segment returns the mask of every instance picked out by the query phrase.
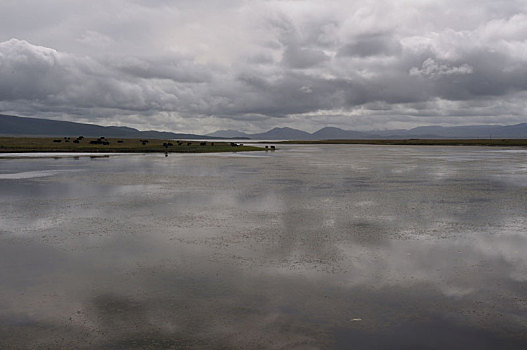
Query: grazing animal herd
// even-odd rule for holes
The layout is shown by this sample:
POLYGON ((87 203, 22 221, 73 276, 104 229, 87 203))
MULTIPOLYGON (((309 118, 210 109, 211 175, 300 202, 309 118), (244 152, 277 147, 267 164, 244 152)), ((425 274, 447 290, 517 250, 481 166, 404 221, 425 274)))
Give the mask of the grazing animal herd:
MULTIPOLYGON (((79 145, 84 138, 84 136, 79 136, 72 141, 71 137, 65 137, 62 139, 53 139, 53 143, 60 143, 62 142, 67 143, 72 142, 79 145)), ((110 141, 103 136, 101 136, 94 140, 90 140, 89 143, 91 145, 110 145, 110 141)), ((190 146, 194 145, 192 141, 185 141, 175 140, 177 146, 183 146, 186 142, 186 146, 190 146)), ((213 142, 200 141, 198 146, 207 146, 208 143, 212 148, 216 144, 213 142)), ((168 152, 168 148, 175 145, 171 142, 165 142, 161 145, 165 148, 165 152, 168 152)), ((145 146, 150 142, 148 139, 139 139, 138 142, 145 146)), ((243 144, 239 144, 234 142, 230 142, 230 147, 235 147, 244 146, 243 144)), ((266 144, 265 148, 266 150, 270 149, 275 151, 275 146, 267 146, 266 144)), ((120 139, 116 141, 119 145, 125 143, 125 141, 120 139)), ((126 142, 130 143, 135 140, 130 139, 126 142)))

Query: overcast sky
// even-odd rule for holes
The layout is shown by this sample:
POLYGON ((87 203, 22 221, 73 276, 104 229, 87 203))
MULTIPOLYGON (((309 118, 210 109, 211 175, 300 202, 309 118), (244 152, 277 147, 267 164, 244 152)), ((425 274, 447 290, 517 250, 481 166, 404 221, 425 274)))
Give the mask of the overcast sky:
POLYGON ((253 133, 286 126, 313 132, 327 125, 359 130, 415 127, 420 125, 509 124, 527 122, 527 0, 460 0, 256 1, 220 0, 209 1, 177 0, 0 0, 0 113, 170 131, 204 133, 229 128, 253 133))

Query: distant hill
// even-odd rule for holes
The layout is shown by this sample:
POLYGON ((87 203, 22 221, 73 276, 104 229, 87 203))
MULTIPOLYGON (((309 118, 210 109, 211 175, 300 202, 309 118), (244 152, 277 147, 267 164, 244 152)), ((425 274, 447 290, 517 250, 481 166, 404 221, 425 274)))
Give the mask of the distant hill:
POLYGON ((273 140, 296 140, 311 139, 311 134, 303 131, 291 128, 286 127, 282 128, 275 128, 264 133, 251 134, 247 136, 252 139, 273 140))
MULTIPOLYGON (((343 139, 406 139, 410 138, 433 139, 484 139, 495 138, 518 139, 527 139, 527 122, 522 124, 510 125, 505 126, 499 125, 480 125, 449 127, 435 126, 427 126, 419 127, 407 130, 402 129, 394 130, 378 130, 364 131, 345 130, 334 127, 325 127, 313 133, 308 133, 300 130, 289 128, 276 128, 264 133, 254 134, 249 134, 237 132, 237 135, 242 135, 251 139, 276 140, 320 140, 343 139)), ((234 135, 232 130, 227 130, 224 134, 221 130, 213 134, 217 135, 234 135)))
POLYGON ((233 139, 249 139, 249 137, 246 133, 234 130, 221 130, 216 132, 208 134, 207 135, 207 136, 220 138, 233 139))
POLYGON ((359 139, 372 138, 374 135, 363 132, 349 130, 345 130, 334 127, 325 127, 312 134, 313 138, 322 140, 327 139, 359 139))
POLYGON ((101 136, 110 137, 135 138, 192 139, 212 139, 213 137, 192 134, 188 134, 154 131, 140 131, 134 128, 113 126, 102 126, 98 125, 45 119, 20 117, 0 114, 0 135, 5 136, 78 136, 97 137, 101 136))
POLYGON ((266 140, 320 140, 343 139, 407 139, 411 138, 430 139, 454 139, 458 138, 473 139, 487 139, 491 138, 510 139, 527 139, 527 123, 512 125, 476 125, 449 127, 437 126, 424 126, 411 129, 358 131, 341 129, 334 127, 325 127, 313 133, 309 133, 301 130, 286 127, 282 128, 275 128, 264 133, 250 134, 234 130, 221 130, 205 136, 201 135, 155 131, 140 131, 134 128, 117 126, 103 126, 90 124, 34 118, 19 117, 0 114, 0 135, 5 136, 79 136, 137 138, 192 139, 217 139, 224 138, 266 140))
POLYGON ((520 124, 504 126, 498 125, 476 125, 452 127, 430 126, 418 127, 407 131, 406 135, 422 135, 427 134, 442 138, 527 138, 527 123, 522 123, 520 124))

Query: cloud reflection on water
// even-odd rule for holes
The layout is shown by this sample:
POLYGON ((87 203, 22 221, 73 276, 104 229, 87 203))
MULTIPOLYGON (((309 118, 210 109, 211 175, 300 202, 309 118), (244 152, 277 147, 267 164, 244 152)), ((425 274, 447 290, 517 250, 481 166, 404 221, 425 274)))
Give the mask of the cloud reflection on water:
MULTIPOLYGON (((502 341, 517 349, 526 344, 525 335, 527 258, 523 253, 527 246, 525 204, 525 188, 498 176, 502 170, 517 164, 524 155, 512 153, 493 155, 480 148, 430 148, 358 146, 291 147, 268 157, 158 157, 154 155, 111 158, 105 162, 43 160, 6 163, 14 171, 35 171, 52 165, 60 169, 83 167, 83 171, 43 178, 18 179, 0 183, 0 191, 11 199, 0 209, 2 253, 1 323, 6 331, 0 335, 16 348, 29 347, 17 331, 29 334, 44 347, 65 338, 61 346, 125 348, 216 348, 220 347, 317 348, 348 347, 339 342, 357 340, 357 348, 373 348, 369 334, 376 333, 405 345, 405 339, 394 337, 395 323, 406 332, 419 329, 445 336, 473 341, 484 334, 490 345, 502 341), (465 156, 477 161, 450 161, 465 156), (349 321, 356 317, 364 319, 358 325, 349 321)), ((424 346, 427 340, 421 338, 416 344, 424 346)), ((507 173, 514 178, 522 173, 507 173)))

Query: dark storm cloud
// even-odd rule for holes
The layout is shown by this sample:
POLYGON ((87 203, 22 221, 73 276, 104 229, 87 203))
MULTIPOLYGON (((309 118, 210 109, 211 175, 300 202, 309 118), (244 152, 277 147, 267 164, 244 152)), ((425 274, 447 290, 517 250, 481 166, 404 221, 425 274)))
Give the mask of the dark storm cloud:
POLYGON ((166 79, 183 83, 201 83, 210 82, 212 73, 206 67, 202 67, 194 63, 183 57, 170 57, 166 58, 155 59, 126 58, 121 61, 108 63, 114 66, 117 70, 130 76, 145 79, 166 79))
POLYGON ((401 49, 401 46, 399 42, 389 34, 379 33, 369 34, 361 35, 352 42, 346 45, 338 50, 338 55, 347 56, 357 56, 364 57, 380 55, 394 55, 400 53, 401 49))
POLYGON ((327 60, 328 56, 321 51, 307 48, 301 48, 296 45, 289 45, 285 50, 283 56, 283 61, 285 65, 291 68, 308 68, 314 66, 323 62, 327 60))
POLYGON ((140 127, 143 114, 145 129, 164 118, 163 127, 170 129, 194 125, 193 132, 209 131, 222 123, 210 123, 210 117, 245 122, 254 121, 253 130, 268 124, 269 118, 281 118, 277 122, 305 129, 318 127, 315 116, 339 115, 336 121, 370 118, 373 124, 384 126, 390 111, 422 116, 418 123, 426 123, 426 116, 443 115, 447 118, 472 114, 473 106, 491 102, 500 106, 486 121, 496 123, 515 121, 525 108, 521 96, 527 91, 527 6, 521 1, 492 2, 480 1, 434 3, 408 0, 404 5, 385 1, 371 2, 309 1, 272 1, 258 4, 230 1, 212 4, 189 2, 111 0, 104 3, 96 1, 85 4, 48 0, 22 9, 23 2, 4 2, 0 6, 7 19, 0 27, 0 111, 34 116, 54 114, 89 121, 90 116, 125 124, 129 121, 140 127), (15 25, 10 19, 14 16, 27 25, 15 25), (383 105, 384 115, 370 106, 383 105), (191 123, 198 118, 209 125, 191 123), (437 112, 425 106, 431 105, 441 109, 437 112))

